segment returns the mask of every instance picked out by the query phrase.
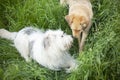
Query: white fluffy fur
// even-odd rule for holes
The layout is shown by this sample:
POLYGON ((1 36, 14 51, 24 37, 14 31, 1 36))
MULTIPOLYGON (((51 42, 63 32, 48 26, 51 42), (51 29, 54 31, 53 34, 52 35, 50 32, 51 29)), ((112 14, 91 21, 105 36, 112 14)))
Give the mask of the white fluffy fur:
POLYGON ((76 69, 77 65, 75 60, 73 58, 68 52, 69 48, 70 48, 73 41, 72 37, 71 36, 64 33, 60 30, 49 30, 45 32, 43 32, 35 28, 30 27, 26 27, 18 32, 10 32, 4 29, 0 29, 0 37, 8 39, 13 40, 15 46, 21 55, 27 62, 31 60, 29 59, 33 59, 34 60, 43 66, 48 68, 52 70, 57 70, 64 69, 68 72, 69 72, 74 69, 76 69))

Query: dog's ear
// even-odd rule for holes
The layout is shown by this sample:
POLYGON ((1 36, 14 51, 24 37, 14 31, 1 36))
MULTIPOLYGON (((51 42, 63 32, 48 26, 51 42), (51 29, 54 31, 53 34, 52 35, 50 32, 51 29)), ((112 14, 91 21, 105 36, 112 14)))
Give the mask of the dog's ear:
POLYGON ((43 40, 43 45, 45 49, 49 48, 50 46, 50 38, 48 34, 43 40))
POLYGON ((73 21, 74 15, 67 15, 66 14, 65 19, 68 23, 70 25, 71 25, 73 21))

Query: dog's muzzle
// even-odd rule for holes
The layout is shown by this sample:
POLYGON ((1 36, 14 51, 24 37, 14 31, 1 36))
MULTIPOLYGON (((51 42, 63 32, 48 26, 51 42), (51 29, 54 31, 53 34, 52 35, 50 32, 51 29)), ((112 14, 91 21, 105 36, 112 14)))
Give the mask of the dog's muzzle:
POLYGON ((70 36, 69 35, 66 41, 66 44, 63 46, 67 49, 70 49, 72 45, 73 41, 73 38, 70 36))

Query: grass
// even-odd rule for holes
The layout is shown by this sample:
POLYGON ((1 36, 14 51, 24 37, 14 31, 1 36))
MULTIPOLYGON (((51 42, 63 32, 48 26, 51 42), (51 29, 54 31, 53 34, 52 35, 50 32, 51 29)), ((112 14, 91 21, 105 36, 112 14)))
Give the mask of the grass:
MULTIPOLYGON (((78 47, 76 39, 74 39, 74 43, 70 51, 70 53, 76 57, 80 64, 77 70, 69 74, 67 74, 63 71, 55 72, 57 71, 52 71, 41 66, 35 62, 33 61, 30 63, 26 63, 22 57, 21 58, 18 52, 15 48, 11 46, 12 42, 9 42, 11 41, 0 38, 0 80, 119 80, 120 78, 120 25, 120 4, 119 6, 120 2, 119 0, 91 0, 92 6, 93 4, 94 17, 92 26, 88 37, 86 41, 85 47, 85 51, 78 55, 78 47)), ((64 18, 68 11, 68 7, 63 7, 59 5, 59 0, 0 0, 0 28, 4 28, 10 31, 18 31, 26 26, 34 26, 38 28, 46 30, 49 29, 59 29, 59 28, 65 31, 66 33, 71 34, 71 31, 67 23, 64 18)))

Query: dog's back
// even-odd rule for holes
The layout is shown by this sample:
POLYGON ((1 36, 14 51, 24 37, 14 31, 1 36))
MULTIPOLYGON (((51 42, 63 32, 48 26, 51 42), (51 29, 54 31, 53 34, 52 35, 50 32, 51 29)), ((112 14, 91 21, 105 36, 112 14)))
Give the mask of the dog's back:
POLYGON ((65 5, 65 4, 69 5, 69 15, 72 14, 74 14, 86 16, 88 17, 88 15, 91 20, 93 16, 92 6, 90 2, 90 0, 60 0, 60 4, 65 5))

